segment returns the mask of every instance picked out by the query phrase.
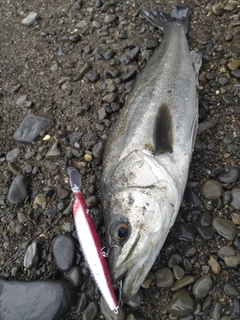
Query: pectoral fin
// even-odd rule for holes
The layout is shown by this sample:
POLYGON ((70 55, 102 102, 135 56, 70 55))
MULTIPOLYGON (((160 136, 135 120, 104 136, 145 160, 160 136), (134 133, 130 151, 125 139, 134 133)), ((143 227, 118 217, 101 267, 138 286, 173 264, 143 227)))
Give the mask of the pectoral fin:
POLYGON ((173 149, 173 132, 172 117, 170 109, 168 105, 164 103, 162 103, 158 111, 157 117, 155 122, 154 139, 153 137, 154 142, 155 152, 156 154, 160 154, 167 153, 167 152, 172 153, 173 149))

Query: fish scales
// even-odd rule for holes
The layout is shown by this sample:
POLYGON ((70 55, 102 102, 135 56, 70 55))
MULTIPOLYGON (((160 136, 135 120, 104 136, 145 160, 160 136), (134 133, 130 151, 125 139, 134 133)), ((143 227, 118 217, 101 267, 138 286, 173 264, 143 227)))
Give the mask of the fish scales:
POLYGON ((115 280, 123 279, 123 298, 127 301, 137 292, 152 266, 177 215, 185 187, 196 135, 198 118, 197 75, 201 63, 199 55, 190 53, 187 42, 186 33, 189 17, 189 5, 181 7, 174 7, 171 16, 160 12, 143 11, 143 15, 149 20, 164 30, 164 36, 161 44, 138 75, 132 90, 110 134, 105 149, 101 185, 109 254, 110 269, 115 280))

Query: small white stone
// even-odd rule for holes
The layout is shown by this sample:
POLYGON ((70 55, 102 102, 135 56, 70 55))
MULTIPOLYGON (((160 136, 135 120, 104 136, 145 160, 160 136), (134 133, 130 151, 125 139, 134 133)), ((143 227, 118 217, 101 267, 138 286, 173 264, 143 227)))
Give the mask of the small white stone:
POLYGON ((36 19, 37 17, 37 13, 36 13, 32 11, 33 12, 30 12, 28 16, 21 21, 22 24, 26 26, 30 26, 36 19))

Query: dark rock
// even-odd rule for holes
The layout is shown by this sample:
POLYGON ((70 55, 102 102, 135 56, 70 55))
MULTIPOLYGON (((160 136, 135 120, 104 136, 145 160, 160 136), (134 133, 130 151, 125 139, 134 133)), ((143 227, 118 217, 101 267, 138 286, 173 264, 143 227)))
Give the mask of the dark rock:
POLYGON ((195 236, 194 232, 191 227, 191 226, 184 222, 176 222, 174 225, 172 232, 173 237, 178 240, 182 241, 191 242, 195 240, 195 236))
POLYGON ((44 211, 43 214, 47 216, 55 216, 59 213, 58 212, 57 208, 53 208, 55 207, 51 208, 50 208, 44 211))
POLYGON ((185 316, 190 314, 194 311, 195 307, 195 303, 192 299, 189 293, 186 289, 181 289, 181 290, 173 294, 173 297, 170 303, 169 304, 168 309, 169 313, 170 313, 176 316, 185 316))
POLYGON ((14 135, 14 139, 19 142, 22 143, 31 143, 36 140, 40 138, 40 134, 49 129, 50 129, 53 124, 53 120, 52 117, 47 115, 48 114, 43 114, 40 116, 33 115, 31 114, 24 119, 20 126, 17 130, 14 135))
POLYGON ((75 133, 70 136, 70 140, 69 141, 71 145, 73 145, 77 142, 79 142, 82 138, 84 134, 82 133, 75 133))
POLYGON ((16 319, 29 320, 55 320, 60 319, 68 312, 75 300, 75 292, 68 283, 57 281, 14 281, 6 281, 0 278, 0 298, 1 302, 0 307, 0 320, 18 320, 16 319))
POLYGON ((85 293, 81 293, 78 297, 76 305, 76 311, 79 313, 83 312, 86 309, 87 305, 88 302, 87 297, 85 293))
POLYGON ((83 312, 82 315, 82 319, 85 320, 94 320, 97 314, 98 310, 98 306, 96 302, 91 302, 83 312))
POLYGON ((78 34, 73 35, 69 36, 69 40, 74 43, 76 43, 80 41, 81 40, 81 36, 78 34))
POLYGON ((28 183, 29 185, 28 177, 20 174, 21 175, 16 176, 11 185, 10 188, 7 199, 12 204, 19 205, 23 203, 28 194, 28 183))
POLYGON ((218 178, 221 182, 226 183, 231 183, 236 182, 239 178, 239 168, 235 167, 234 167, 232 168, 231 168, 229 172, 223 172, 218 175, 218 178))
POLYGON ((78 266, 74 266, 72 269, 65 273, 66 277, 66 278, 70 284, 74 287, 78 287, 80 286, 81 276, 81 271, 79 267, 78 266))
POLYGON ((222 104, 227 106, 234 105, 235 103, 231 96, 226 94, 223 94, 221 97, 221 102, 222 104))
POLYGON ((53 252, 56 264, 60 270, 65 271, 69 271, 73 266, 74 259, 75 255, 75 247, 73 239, 69 236, 65 235, 59 235, 55 240, 53 246, 53 252))
POLYGON ((25 268, 27 268, 36 267, 38 263, 39 259, 39 255, 37 242, 33 242, 27 249, 24 258, 24 263, 23 263, 25 268))
POLYGON ((12 162, 13 163, 17 161, 20 155, 20 149, 18 148, 14 148, 14 149, 8 152, 6 156, 6 160, 9 162, 12 162))
POLYGON ((155 276, 157 284, 158 287, 165 288, 169 288, 173 285, 174 281, 174 278, 172 272, 169 268, 165 267, 161 269, 160 269, 155 272, 155 276))
POLYGON ((202 299, 206 297, 211 289, 213 284, 212 278, 208 275, 205 275, 201 277, 194 283, 192 291, 193 291, 193 294, 196 299, 202 299))

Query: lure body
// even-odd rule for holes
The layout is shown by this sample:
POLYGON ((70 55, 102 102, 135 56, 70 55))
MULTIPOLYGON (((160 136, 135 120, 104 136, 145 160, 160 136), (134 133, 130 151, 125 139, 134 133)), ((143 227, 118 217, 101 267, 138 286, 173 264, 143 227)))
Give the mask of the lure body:
POLYGON ((77 170, 73 168, 69 168, 68 171, 70 179, 71 187, 74 195, 73 206, 73 215, 79 242, 86 261, 87 261, 89 268, 94 279, 101 293, 112 311, 116 313, 118 312, 118 304, 113 287, 110 273, 108 267, 106 259, 103 255, 102 250, 102 246, 94 225, 94 224, 84 199, 80 191, 80 178, 79 174, 77 170))

